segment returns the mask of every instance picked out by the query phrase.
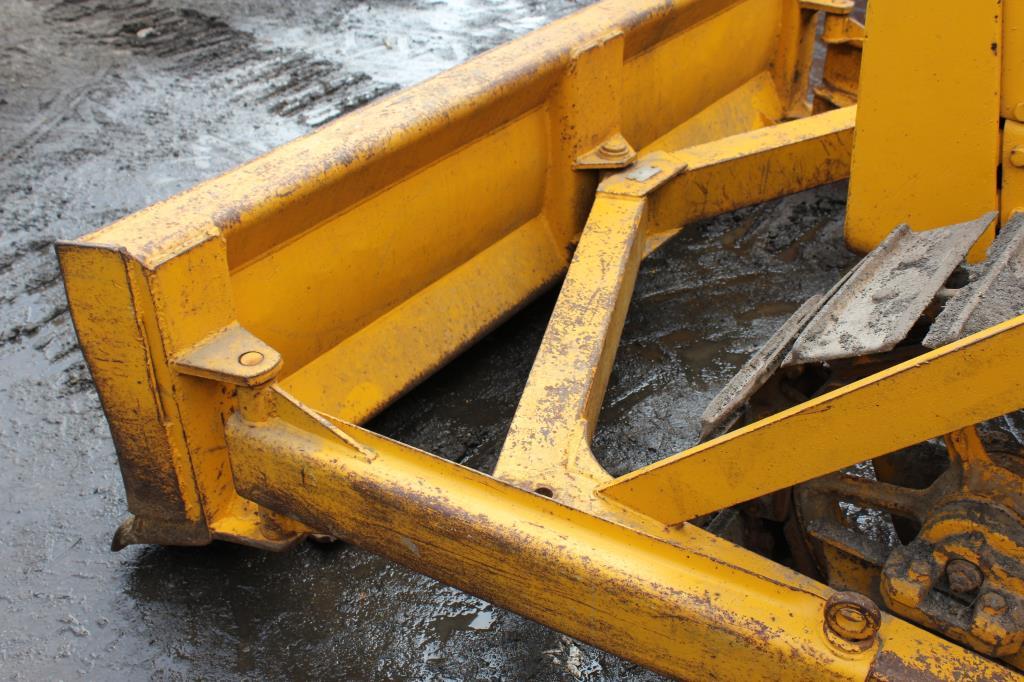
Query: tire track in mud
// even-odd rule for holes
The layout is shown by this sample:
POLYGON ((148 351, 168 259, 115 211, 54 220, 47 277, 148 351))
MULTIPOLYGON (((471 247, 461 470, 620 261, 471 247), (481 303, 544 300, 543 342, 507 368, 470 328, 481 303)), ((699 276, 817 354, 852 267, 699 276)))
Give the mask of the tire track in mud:
POLYGON ((49 103, 36 119, 21 136, 9 141, 6 146, 0 146, 0 162, 13 162, 23 155, 25 151, 30 149, 67 118, 68 112, 74 110, 80 101, 88 95, 107 74, 109 70, 102 70, 93 80, 74 90, 59 93, 53 102, 49 103))
MULTIPOLYGON (((260 46, 254 34, 233 28, 225 21, 196 9, 158 7, 150 0, 124 0, 120 3, 98 0, 62 0, 43 12, 44 21, 55 26, 55 35, 67 35, 99 45, 132 52, 138 59, 155 60, 157 68, 183 80, 201 78, 213 93, 231 93, 224 99, 214 96, 217 106, 262 107, 273 114, 292 119, 306 127, 317 127, 397 87, 393 84, 377 82, 364 73, 347 69, 341 64, 296 50, 260 46)), ((53 249, 53 238, 39 236, 50 231, 45 226, 7 225, 0 265, 0 302, 6 309, 0 317, 0 351, 15 351, 26 346, 44 354, 50 362, 58 362, 73 355, 78 346, 74 336, 53 249)), ((88 81, 58 92, 24 128, 21 134, 0 147, 0 159, 6 163, 20 160, 77 112, 77 107, 99 89, 103 96, 116 97, 105 77, 118 71, 109 66, 88 81)), ((74 366, 65 369, 71 384, 88 386, 87 371, 78 356, 74 366)), ((32 194, 31 187, 19 187, 17 191, 32 194)))
MULTIPOLYGON (((79 346, 73 330, 53 247, 53 239, 31 238, 19 243, 9 240, 0 259, 0 347, 0 353, 17 353, 29 348, 35 357, 57 370, 58 394, 64 396, 91 388, 91 379, 82 357, 77 353, 79 346)), ((31 365, 38 361, 23 357, 20 362, 31 365)))
POLYGON ((303 124, 316 127, 397 88, 397 84, 374 81, 367 73, 348 69, 342 64, 300 51, 261 46, 253 33, 236 29, 220 19, 196 9, 154 7, 150 0, 113 4, 96 0, 63 0, 46 12, 48 21, 74 24, 77 32, 91 39, 165 62, 164 68, 187 77, 198 72, 215 75, 231 85, 235 94, 227 104, 246 105, 256 101, 275 114, 296 119, 303 124))
MULTIPOLYGON (((55 134, 68 135, 69 120, 103 118, 105 101, 126 95, 119 92, 124 74, 117 52, 127 49, 136 59, 193 88, 200 82, 216 107, 259 107, 307 128, 316 127, 399 87, 395 84, 376 80, 363 71, 348 68, 337 60, 316 56, 299 48, 261 45, 257 34, 233 27, 230 23, 199 8, 144 0, 58 0, 42 11, 42 22, 51 26, 58 42, 71 40, 115 50, 102 58, 107 64, 87 80, 55 88, 56 94, 22 125, 22 131, 0 147, 0 161, 11 163, 24 160, 55 134)), ((0 317, 0 350, 11 350, 30 344, 52 357, 65 358, 76 347, 51 241, 62 232, 47 225, 49 206, 36 211, 29 225, 20 220, 6 226, 4 253, 0 260, 0 302, 8 308, 0 317), (39 239, 41 232, 52 238, 39 239)), ((70 166, 82 162, 72 155, 91 153, 85 146, 59 152, 58 162, 70 166)), ((16 191, 32 194, 31 187, 17 187, 16 191)), ((7 121, 16 130, 19 120, 7 121)), ((166 120, 151 123, 158 129, 166 120)))

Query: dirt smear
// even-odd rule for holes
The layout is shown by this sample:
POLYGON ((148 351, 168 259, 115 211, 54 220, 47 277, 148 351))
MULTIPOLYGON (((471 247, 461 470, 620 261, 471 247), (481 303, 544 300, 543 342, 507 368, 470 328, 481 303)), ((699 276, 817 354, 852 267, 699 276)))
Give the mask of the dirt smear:
MULTIPOLYGON (((0 312, 0 564, 0 668, 8 679, 177 679, 203 677, 390 679, 657 679, 647 671, 349 546, 306 546, 278 556, 227 544, 190 550, 134 546, 117 555, 107 551, 111 535, 126 509, 111 439, 76 342, 52 250, 53 240, 73 238, 257 156, 384 92, 419 80, 576 8, 577 3, 552 0, 393 0, 380 2, 235 0, 142 2, 135 0, 6 0, 0 16, 0 312)), ((594 444, 605 464, 617 473, 692 443, 704 404, 796 305, 846 266, 849 256, 837 245, 844 189, 832 186, 695 226, 644 263, 594 444), (811 274, 794 280, 797 267, 810 268, 811 274)), ((485 470, 493 465, 554 299, 548 294, 377 419, 374 428, 485 470)))

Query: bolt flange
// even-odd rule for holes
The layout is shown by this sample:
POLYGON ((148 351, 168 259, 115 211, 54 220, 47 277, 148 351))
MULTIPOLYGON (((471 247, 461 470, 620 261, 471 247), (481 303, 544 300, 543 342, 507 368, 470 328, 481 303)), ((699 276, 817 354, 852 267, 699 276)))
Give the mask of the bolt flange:
POLYGON ((881 621, 881 612, 877 605, 869 598, 856 592, 837 592, 827 600, 824 610, 824 629, 826 636, 831 643, 846 652, 860 652, 869 649, 874 643, 881 621))
POLYGON ((623 140, 609 140, 599 147, 597 152, 599 156, 611 160, 615 160, 627 158, 630 154, 630 148, 623 140))

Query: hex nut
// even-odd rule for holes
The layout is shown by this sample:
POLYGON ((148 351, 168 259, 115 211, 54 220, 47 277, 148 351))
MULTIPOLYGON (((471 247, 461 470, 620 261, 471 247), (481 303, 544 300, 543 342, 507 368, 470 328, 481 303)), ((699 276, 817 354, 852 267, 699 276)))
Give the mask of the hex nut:
POLYGON ((988 615, 995 616, 1001 615, 1006 611, 1007 605, 1006 599, 1000 594, 995 592, 987 592, 979 598, 978 603, 979 608, 986 612, 988 615))
POLYGON ((950 590, 957 594, 965 594, 977 590, 982 584, 984 577, 978 566, 971 562, 960 558, 954 558, 947 563, 946 572, 950 590))

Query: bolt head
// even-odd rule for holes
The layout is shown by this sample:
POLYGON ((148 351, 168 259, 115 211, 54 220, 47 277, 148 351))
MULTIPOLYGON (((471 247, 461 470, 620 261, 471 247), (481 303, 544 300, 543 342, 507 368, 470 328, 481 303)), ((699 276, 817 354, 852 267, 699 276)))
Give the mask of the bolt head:
POLYGON ((850 606, 843 606, 835 613, 835 622, 845 631, 857 634, 862 634, 868 628, 868 621, 864 613, 850 606))
POLYGON ((1024 146, 1018 146, 1011 150, 1009 157, 1011 165, 1018 168, 1024 167, 1024 146))
POLYGON ((261 363, 264 359, 263 353, 256 351, 248 351, 239 355, 238 360, 239 364, 249 367, 255 366, 261 363))
POLYGON ((978 603, 980 608, 988 614, 992 616, 998 616, 1004 613, 1007 608, 1007 604, 1006 600, 1001 594, 994 592, 988 592, 980 597, 978 603))
POLYGON ((1013 116, 1016 120, 1020 122, 1024 122, 1024 102, 1020 102, 1015 105, 1013 116))
POLYGON ((949 561, 945 567, 950 590, 958 594, 965 594, 977 590, 982 584, 984 577, 979 567, 967 560, 957 558, 949 561))
POLYGON ((623 158, 629 155, 629 147, 623 140, 609 140, 601 145, 598 150, 598 154, 603 157, 611 159, 623 158))

